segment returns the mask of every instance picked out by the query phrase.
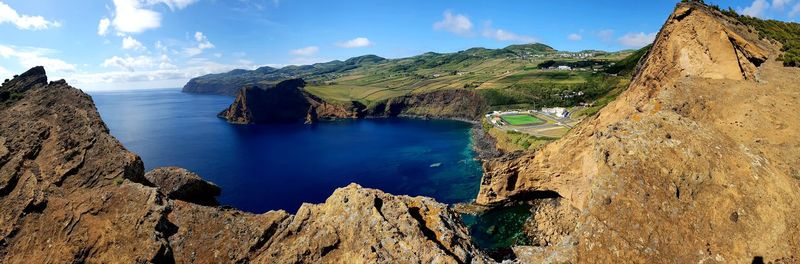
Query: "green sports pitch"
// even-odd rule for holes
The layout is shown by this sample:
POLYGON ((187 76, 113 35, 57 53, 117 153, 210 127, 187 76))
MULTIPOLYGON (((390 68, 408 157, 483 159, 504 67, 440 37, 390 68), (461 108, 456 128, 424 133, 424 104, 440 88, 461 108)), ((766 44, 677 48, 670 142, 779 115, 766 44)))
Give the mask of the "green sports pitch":
POLYGON ((500 116, 503 120, 511 125, 517 126, 530 125, 535 125, 545 123, 544 121, 531 115, 521 114, 516 114, 512 115, 508 115, 500 116))

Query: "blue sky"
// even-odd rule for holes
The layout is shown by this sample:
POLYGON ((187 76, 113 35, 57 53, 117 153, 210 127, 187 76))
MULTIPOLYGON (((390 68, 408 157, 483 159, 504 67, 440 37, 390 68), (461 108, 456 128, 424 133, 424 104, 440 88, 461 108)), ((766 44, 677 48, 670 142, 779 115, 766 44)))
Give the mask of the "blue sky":
MULTIPOLYGON (((650 43, 677 1, 660 0, 578 1, 540 1, 518 0, 495 1, 459 0, 350 1, 314 0, 96 0, 63 1, 24 0, 0 0, 0 70, 0 78, 7 78, 34 65, 45 65, 51 78, 65 78, 76 87, 91 90, 180 87, 191 77, 239 68, 251 69, 261 66, 278 66, 319 62, 370 54, 391 58, 407 57, 430 51, 451 52, 474 47, 498 48, 517 43, 541 42, 562 50, 598 49, 611 51, 641 47, 650 43)), ((709 1, 750 15, 796 22, 800 16, 800 0, 736 0, 732 1, 709 1)))

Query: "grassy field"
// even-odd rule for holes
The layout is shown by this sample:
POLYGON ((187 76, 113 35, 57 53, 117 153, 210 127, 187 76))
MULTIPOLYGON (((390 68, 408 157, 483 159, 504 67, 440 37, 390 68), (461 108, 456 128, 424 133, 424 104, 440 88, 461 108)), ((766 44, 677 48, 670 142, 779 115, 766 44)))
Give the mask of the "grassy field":
POLYGON ((509 115, 501 116, 502 119, 508 123, 515 126, 528 125, 532 125, 545 123, 544 121, 533 116, 529 115, 526 115, 520 114, 518 115, 509 115))
POLYGON ((522 151, 535 149, 556 140, 558 138, 542 137, 538 137, 513 131, 504 131, 494 128, 490 128, 488 133, 497 140, 497 147, 504 151, 511 152, 522 150, 522 151))
POLYGON ((369 103, 403 95, 410 93, 413 89, 401 88, 395 88, 375 86, 342 85, 341 85, 323 85, 319 86, 309 86, 305 88, 308 92, 325 99, 344 102, 357 101, 369 106, 369 103))

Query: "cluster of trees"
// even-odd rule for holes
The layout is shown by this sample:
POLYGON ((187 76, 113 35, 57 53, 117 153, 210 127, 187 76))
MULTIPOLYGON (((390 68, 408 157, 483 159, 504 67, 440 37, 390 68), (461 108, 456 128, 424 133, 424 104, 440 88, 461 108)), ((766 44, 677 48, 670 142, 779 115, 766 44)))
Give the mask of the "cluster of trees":
POLYGON ((536 107, 567 107, 576 106, 583 102, 592 102, 597 99, 602 97, 620 85, 620 78, 626 77, 617 77, 599 75, 589 78, 586 83, 572 84, 568 84, 549 82, 521 84, 517 84, 505 89, 488 89, 479 91, 491 106, 532 105, 536 105, 536 107))

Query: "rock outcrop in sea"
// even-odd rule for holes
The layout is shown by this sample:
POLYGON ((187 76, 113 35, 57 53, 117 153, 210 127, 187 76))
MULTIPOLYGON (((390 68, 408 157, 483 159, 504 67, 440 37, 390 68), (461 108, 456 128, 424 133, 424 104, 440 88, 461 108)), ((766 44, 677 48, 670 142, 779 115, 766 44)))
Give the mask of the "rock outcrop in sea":
POLYGON ((354 184, 337 190, 322 204, 303 204, 295 215, 280 211, 254 214, 224 207, 202 206, 194 199, 213 197, 216 191, 212 184, 203 181, 187 171, 178 168, 158 169, 146 175, 141 158, 127 150, 110 134, 93 104, 91 97, 62 80, 48 83, 43 67, 37 67, 0 86, 0 93, 15 94, 0 101, 0 225, 0 263, 345 263, 483 263, 489 261, 472 243, 460 218, 445 205, 424 197, 395 196, 354 184))
POLYGON ((302 79, 295 79, 282 82, 272 87, 247 86, 241 89, 233 103, 218 116, 236 124, 275 123, 300 122, 313 123, 320 120, 353 119, 369 117, 387 117, 408 116, 428 118, 459 119, 471 121, 478 120, 488 107, 482 98, 475 91, 464 89, 440 90, 426 93, 412 94, 393 98, 367 106, 357 101, 345 102, 329 102, 303 90, 305 83, 302 79))
POLYGON ((306 122, 313 123, 320 119, 357 118, 362 113, 364 106, 354 102, 347 106, 330 104, 319 98, 303 90, 305 83, 302 79, 294 79, 281 82, 275 86, 262 88, 257 86, 251 86, 241 89, 233 103, 218 116, 235 124, 272 123, 306 122))
POLYGON ((660 31, 650 52, 642 61, 629 89, 593 117, 587 119, 561 139, 534 153, 487 162, 477 203, 495 205, 514 201, 556 197, 557 201, 535 211, 530 233, 540 234, 538 246, 514 248, 518 258, 533 262, 554 260, 587 263, 631 262, 636 263, 795 263, 800 262, 800 148, 800 69, 783 67, 776 59, 780 52, 779 45, 759 37, 758 32, 711 8, 697 3, 679 4, 660 31))

